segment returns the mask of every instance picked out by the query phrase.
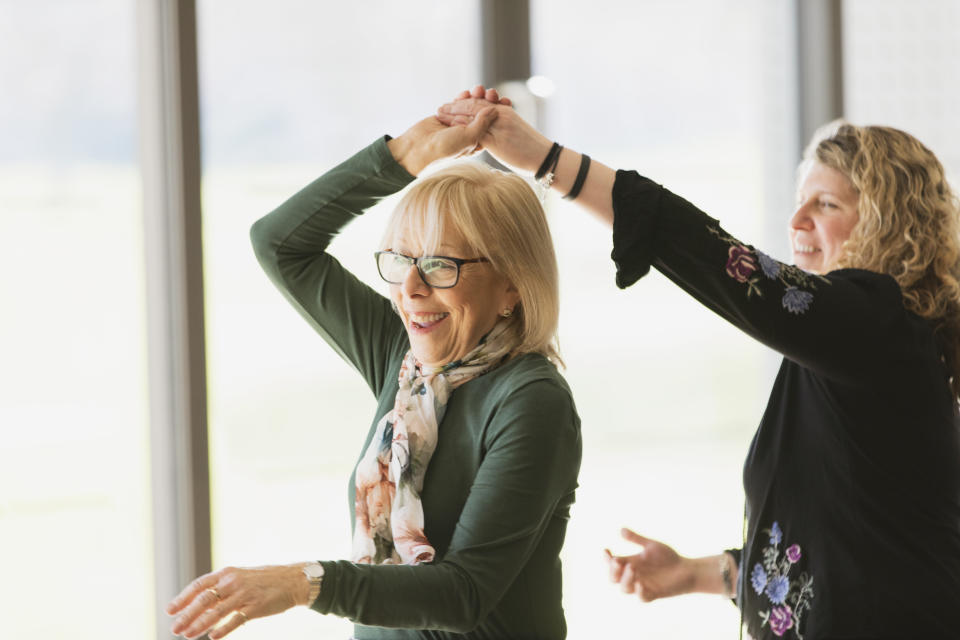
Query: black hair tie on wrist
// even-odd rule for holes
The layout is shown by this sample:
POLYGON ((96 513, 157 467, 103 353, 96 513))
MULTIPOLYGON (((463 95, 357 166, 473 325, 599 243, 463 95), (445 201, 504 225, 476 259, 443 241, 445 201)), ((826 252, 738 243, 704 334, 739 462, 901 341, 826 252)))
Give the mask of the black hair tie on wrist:
POLYGON ((582 188, 589 170, 591 159, 586 153, 582 154, 580 166, 574 183, 569 193, 563 197, 563 199, 570 200, 574 200, 579 194, 582 188))
POLYGON ((558 160, 560 151, 563 148, 556 142, 554 142, 547 155, 535 174, 535 179, 538 180, 542 179, 551 168, 551 164, 555 168, 558 160))

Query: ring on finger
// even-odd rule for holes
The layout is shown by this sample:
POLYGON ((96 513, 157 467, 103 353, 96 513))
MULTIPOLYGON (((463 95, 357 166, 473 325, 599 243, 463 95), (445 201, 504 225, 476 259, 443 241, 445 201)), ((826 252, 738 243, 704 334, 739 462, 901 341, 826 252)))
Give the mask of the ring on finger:
POLYGON ((242 617, 244 619, 243 620, 241 624, 245 624, 250 621, 249 620, 248 616, 242 611, 237 609, 236 614, 242 617))
POLYGON ((218 591, 213 587, 210 587, 204 590, 207 592, 210 592, 218 601, 222 600, 222 598, 218 591))

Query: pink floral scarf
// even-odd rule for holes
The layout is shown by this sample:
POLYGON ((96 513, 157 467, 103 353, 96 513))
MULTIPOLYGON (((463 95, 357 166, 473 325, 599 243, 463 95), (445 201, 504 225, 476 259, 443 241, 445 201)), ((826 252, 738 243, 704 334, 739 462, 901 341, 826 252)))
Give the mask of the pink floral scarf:
POLYGON ((405 356, 399 374, 399 386, 393 409, 380 420, 370 443, 356 470, 355 526, 351 558, 353 562, 369 564, 416 564, 433 561, 436 552, 424 534, 424 515, 420 498, 425 472, 436 447, 438 432, 450 395, 454 389, 498 366, 517 347, 517 338, 508 321, 502 319, 479 345, 462 359, 433 370, 418 363, 410 350, 405 356))

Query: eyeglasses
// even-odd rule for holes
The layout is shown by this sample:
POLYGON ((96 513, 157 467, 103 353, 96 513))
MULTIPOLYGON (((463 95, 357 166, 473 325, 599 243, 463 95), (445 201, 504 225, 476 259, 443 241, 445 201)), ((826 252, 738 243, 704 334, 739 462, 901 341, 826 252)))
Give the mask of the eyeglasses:
POLYGON ((379 251, 374 253, 379 273, 382 279, 391 284, 402 284, 406 277, 411 266, 416 265, 420 276, 424 283, 433 288, 452 288, 458 283, 461 265, 470 263, 489 262, 488 258, 463 259, 441 256, 427 256, 415 258, 390 251, 379 251))

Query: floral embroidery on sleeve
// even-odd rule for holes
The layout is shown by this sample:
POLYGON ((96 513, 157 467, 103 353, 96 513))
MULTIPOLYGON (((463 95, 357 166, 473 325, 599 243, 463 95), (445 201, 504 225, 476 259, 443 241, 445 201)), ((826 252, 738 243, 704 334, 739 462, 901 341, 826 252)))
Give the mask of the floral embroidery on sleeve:
POLYGON ((802 640, 803 637, 799 630, 800 618, 811 606, 811 601, 814 596, 813 577, 803 572, 794 580, 790 579, 789 574, 801 557, 802 553, 799 544, 793 544, 787 547, 781 559, 779 548, 783 538, 779 524, 775 520, 770 529, 764 530, 769 536, 769 545, 762 550, 763 562, 755 564, 750 575, 750 584, 757 595, 766 597, 772 605, 769 609, 758 612, 762 622, 761 626, 769 625, 775 636, 783 636, 792 628, 797 639, 802 640))
POLYGON ((829 280, 817 275, 808 273, 795 266, 783 264, 761 252, 744 245, 718 228, 708 226, 708 231, 729 245, 728 256, 725 268, 727 275, 737 281, 747 285, 747 296, 756 295, 763 298, 763 292, 760 286, 764 279, 781 282, 785 289, 781 301, 782 307, 791 313, 798 315, 807 312, 815 296, 810 290, 816 290, 817 283, 830 284, 829 280))

